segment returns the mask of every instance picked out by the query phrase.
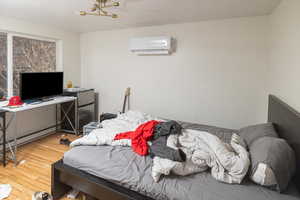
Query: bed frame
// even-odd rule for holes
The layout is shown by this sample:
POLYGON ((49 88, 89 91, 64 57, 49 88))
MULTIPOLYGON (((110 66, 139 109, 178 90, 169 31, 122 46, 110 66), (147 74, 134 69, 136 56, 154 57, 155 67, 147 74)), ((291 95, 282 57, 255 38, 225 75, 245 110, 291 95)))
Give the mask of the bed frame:
POLYGON ((272 122, 274 125, 276 130, 279 135, 279 137, 285 139, 290 145, 293 149, 295 153, 296 159, 296 174, 294 178, 294 181, 299 191, 300 191, 300 113, 298 112, 290 106, 278 98, 273 95, 269 96, 268 122, 272 122))
MULTIPOLYGON (((113 183, 64 164, 62 160, 60 160, 52 165, 52 173, 51 192, 55 200, 57 200, 67 193, 72 187, 88 195, 89 199, 94 199, 103 200, 107 199, 120 200, 126 199, 131 200, 154 200, 151 198, 143 195, 139 193, 113 183)), ((275 96, 271 95, 269 97, 269 102, 268 121, 274 123, 276 129, 280 137, 285 139, 289 143, 296 153, 297 169, 294 182, 300 190, 300 114, 295 110, 275 96)))

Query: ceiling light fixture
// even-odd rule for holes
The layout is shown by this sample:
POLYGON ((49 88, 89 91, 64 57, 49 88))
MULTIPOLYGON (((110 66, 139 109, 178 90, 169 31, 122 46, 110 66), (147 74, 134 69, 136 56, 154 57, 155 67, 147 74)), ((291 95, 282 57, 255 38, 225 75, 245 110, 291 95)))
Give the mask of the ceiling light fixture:
POLYGON ((120 2, 111 2, 111 0, 95 0, 94 6, 90 9, 90 13, 89 11, 80 11, 80 15, 83 16, 91 15, 96 16, 105 16, 114 18, 118 18, 118 15, 113 13, 109 13, 109 12, 104 10, 105 8, 109 8, 118 7, 120 6, 120 2), (112 3, 109 3, 110 2, 112 3))

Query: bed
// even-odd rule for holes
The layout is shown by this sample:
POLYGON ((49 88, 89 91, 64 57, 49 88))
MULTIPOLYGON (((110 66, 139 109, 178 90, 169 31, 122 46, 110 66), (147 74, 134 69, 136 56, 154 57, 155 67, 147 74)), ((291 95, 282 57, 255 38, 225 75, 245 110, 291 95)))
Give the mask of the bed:
MULTIPOLYGON (((131 199, 136 200, 140 199, 175 200, 179 199, 196 200, 214 200, 224 199, 236 200, 240 199, 247 200, 292 200, 300 198, 299 187, 299 171, 297 171, 294 181, 290 183, 287 191, 283 194, 268 189, 260 186, 256 185, 247 179, 240 185, 231 185, 218 182, 212 178, 210 174, 206 172, 179 178, 174 175, 163 178, 159 183, 155 183, 150 176, 151 164, 151 158, 147 157, 141 157, 133 153, 130 148, 124 147, 100 146, 80 146, 72 149, 65 154, 63 159, 57 162, 52 165, 52 194, 54 199, 58 199, 69 191, 72 187, 87 194, 91 197, 98 199, 117 199, 131 199)), ((269 96, 269 104, 268 121, 274 123, 279 134, 282 138, 286 139, 295 151, 297 159, 297 169, 299 169, 300 155, 300 115, 289 106, 274 96, 269 96)), ((230 139, 232 133, 237 130, 225 129, 216 127, 187 123, 181 123, 184 128, 191 128, 206 131, 217 135, 225 141, 230 139)))

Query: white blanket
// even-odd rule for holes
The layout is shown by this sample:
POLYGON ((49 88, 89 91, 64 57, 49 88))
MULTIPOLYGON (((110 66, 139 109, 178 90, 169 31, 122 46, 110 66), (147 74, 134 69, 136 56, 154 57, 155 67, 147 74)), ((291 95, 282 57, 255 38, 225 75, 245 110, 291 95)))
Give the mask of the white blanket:
POLYGON ((125 146, 131 146, 131 141, 127 139, 113 141, 116 134, 130 131, 134 131, 138 126, 148 121, 153 120, 160 120, 155 118, 150 115, 146 114, 136 111, 129 111, 123 114, 119 114, 117 118, 110 120, 106 120, 102 122, 102 128, 93 130, 90 134, 78 139, 74 141, 70 144, 71 147, 83 145, 87 146, 90 145, 96 146, 103 145, 109 145, 118 146, 116 145, 125 146))
MULTIPOLYGON (((250 164, 248 153, 245 148, 240 145, 240 137, 234 134, 230 145, 222 142, 218 137, 206 132, 203 132, 195 130, 185 129, 181 136, 172 135, 168 137, 167 145, 172 148, 177 149, 179 146, 187 155, 187 162, 182 163, 156 157, 153 159, 152 175, 153 179, 157 182, 162 174, 167 175, 172 172, 182 176, 194 173, 202 172, 210 168, 213 177, 220 181, 228 183, 240 183, 243 179, 247 172, 250 164)), ((118 115, 117 119, 107 120, 102 123, 103 128, 94 130, 88 135, 76 140, 70 144, 71 147, 82 145, 96 145, 131 146, 131 141, 127 139, 114 141, 115 134, 135 130, 140 125, 151 120, 159 120, 159 119, 143 113, 134 111, 130 111, 126 113, 118 115)))
MULTIPOLYGON (((152 172, 152 176, 156 182, 157 182, 162 174, 167 175, 172 172, 179 175, 187 175, 204 171, 211 167, 211 173, 214 178, 219 181, 232 184, 235 183, 240 184, 247 173, 250 165, 250 162, 248 153, 244 147, 240 145, 241 141, 240 137, 234 133, 230 145, 222 142, 218 137, 206 132, 198 131, 196 130, 184 129, 182 135, 177 138, 181 149, 187 154, 187 161, 182 163, 156 157, 154 158, 152 172)), ((172 138, 168 138, 168 146, 172 147, 175 145, 169 143, 177 142, 173 135, 172 138)))

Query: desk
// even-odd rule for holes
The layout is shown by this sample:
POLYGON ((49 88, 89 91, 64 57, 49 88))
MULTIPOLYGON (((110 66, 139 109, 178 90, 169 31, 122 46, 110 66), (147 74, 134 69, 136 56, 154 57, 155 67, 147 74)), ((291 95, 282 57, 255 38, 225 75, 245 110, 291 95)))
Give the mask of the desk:
POLYGON ((61 121, 67 120, 72 128, 74 133, 78 135, 78 114, 76 110, 75 113, 75 124, 72 123, 68 116, 68 113, 74 104, 76 109, 77 105, 77 98, 75 97, 66 97, 60 96, 62 97, 56 97, 52 100, 43 102, 40 102, 36 104, 24 104, 23 106, 14 108, 4 106, 0 106, 0 117, 2 118, 3 124, 1 128, 2 132, 3 142, 3 165, 5 168, 6 162, 6 143, 8 143, 9 151, 11 152, 12 158, 11 158, 14 162, 16 166, 17 164, 17 148, 18 144, 17 140, 19 139, 18 136, 18 132, 17 121, 16 124, 15 131, 13 139, 14 147, 13 149, 10 143, 13 141, 7 141, 6 138, 7 134, 6 133, 7 128, 8 128, 13 120, 17 120, 17 113, 19 112, 31 110, 46 106, 55 105, 56 107, 56 121, 55 126, 53 126, 37 131, 30 133, 22 137, 30 136, 55 127, 57 132, 59 127, 58 118, 58 105, 61 105, 65 103, 70 103, 72 104, 68 106, 66 110, 61 107, 61 111, 63 114, 61 121), (6 118, 6 113, 12 113, 13 115, 11 118, 8 123, 6 123, 7 119, 6 118))

